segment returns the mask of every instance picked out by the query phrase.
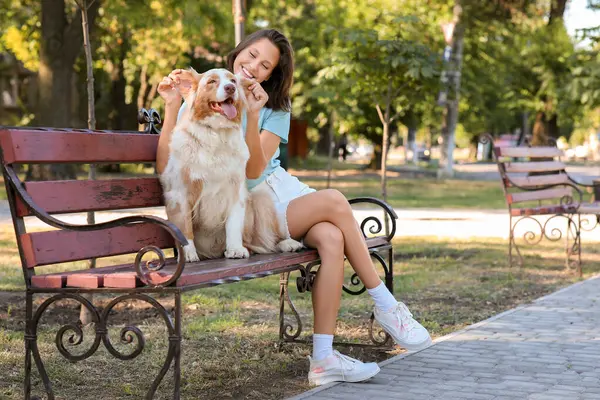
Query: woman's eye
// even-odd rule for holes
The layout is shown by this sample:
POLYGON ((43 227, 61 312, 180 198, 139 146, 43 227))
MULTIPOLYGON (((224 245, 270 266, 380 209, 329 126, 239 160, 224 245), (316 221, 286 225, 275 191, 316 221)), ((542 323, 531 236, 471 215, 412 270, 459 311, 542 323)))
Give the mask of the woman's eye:
POLYGON ((264 65, 262 65, 265 70, 268 70, 268 67, 267 66, 263 64, 264 65))
POLYGON ((252 58, 256 58, 256 57, 251 51, 250 54, 252 58))

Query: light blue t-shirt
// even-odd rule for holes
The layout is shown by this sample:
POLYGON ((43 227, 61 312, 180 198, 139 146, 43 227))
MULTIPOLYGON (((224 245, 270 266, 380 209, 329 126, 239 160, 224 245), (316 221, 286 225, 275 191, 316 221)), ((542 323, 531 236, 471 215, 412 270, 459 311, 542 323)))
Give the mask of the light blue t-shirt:
MULTIPOLYGON (((260 111, 259 120, 259 133, 263 130, 267 130, 280 137, 281 143, 286 144, 288 143, 289 130, 290 128, 291 113, 282 110, 276 111, 272 109, 263 107, 260 111)), ((277 148, 276 152, 268 163, 265 169, 260 177, 256 179, 246 179, 248 189, 251 190, 263 181, 281 164, 278 158, 280 154, 279 148, 277 148)), ((247 122, 246 113, 242 114, 242 128, 245 135, 247 122)), ((178 115, 178 121, 186 107, 185 101, 180 108, 178 115)))

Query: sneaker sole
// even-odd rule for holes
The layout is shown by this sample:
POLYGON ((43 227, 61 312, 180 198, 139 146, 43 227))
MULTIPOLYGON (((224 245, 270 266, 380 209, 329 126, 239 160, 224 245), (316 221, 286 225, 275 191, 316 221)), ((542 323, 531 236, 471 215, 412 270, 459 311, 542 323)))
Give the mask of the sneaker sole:
POLYGON ((379 373, 380 369, 377 364, 377 368, 371 371, 366 371, 361 375, 349 378, 349 377, 344 378, 342 375, 332 375, 321 378, 309 378, 309 382, 311 385, 320 386, 330 383, 335 382, 344 382, 355 383, 365 381, 373 377, 379 373))
POLYGON ((430 336, 427 340, 421 343, 413 344, 402 343, 396 342, 398 345, 412 352, 412 351, 416 351, 421 350, 431 345, 432 341, 431 337, 430 336))

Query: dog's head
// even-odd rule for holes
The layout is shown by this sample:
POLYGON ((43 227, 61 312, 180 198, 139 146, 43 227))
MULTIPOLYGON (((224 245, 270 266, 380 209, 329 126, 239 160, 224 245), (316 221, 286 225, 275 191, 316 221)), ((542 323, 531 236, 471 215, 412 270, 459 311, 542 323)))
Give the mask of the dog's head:
POLYGON ((245 89, 252 82, 247 79, 237 76, 225 69, 213 69, 201 74, 191 69, 181 74, 181 83, 178 89, 190 107, 189 116, 191 121, 223 127, 235 127, 241 124, 242 111, 246 108, 246 100, 245 89))

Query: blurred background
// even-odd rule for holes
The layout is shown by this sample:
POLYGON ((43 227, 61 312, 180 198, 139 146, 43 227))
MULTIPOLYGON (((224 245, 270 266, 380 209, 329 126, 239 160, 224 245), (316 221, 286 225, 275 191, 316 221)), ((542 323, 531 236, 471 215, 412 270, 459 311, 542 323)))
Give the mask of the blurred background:
MULTIPOLYGON (((225 57, 242 35, 265 27, 277 28, 289 37, 295 49, 296 69, 293 90, 293 121, 290 143, 284 154, 294 165, 306 164, 309 157, 327 156, 330 145, 336 158, 379 169, 384 141, 389 145, 388 164, 410 164, 452 170, 453 164, 487 159, 485 148, 476 145, 479 134, 492 133, 500 143, 544 142, 554 137, 572 161, 592 162, 600 159, 600 60, 599 51, 600 0, 497 0, 489 1, 455 0, 242 0, 226 1, 190 0, 95 0, 88 10, 94 68, 97 129, 138 129, 136 114, 141 107, 164 110, 156 90, 159 80, 174 68, 194 67, 198 71, 225 66, 225 57)), ((82 37, 81 16, 74 0, 0 0, 0 125, 22 126, 87 127, 86 71, 82 37)))

